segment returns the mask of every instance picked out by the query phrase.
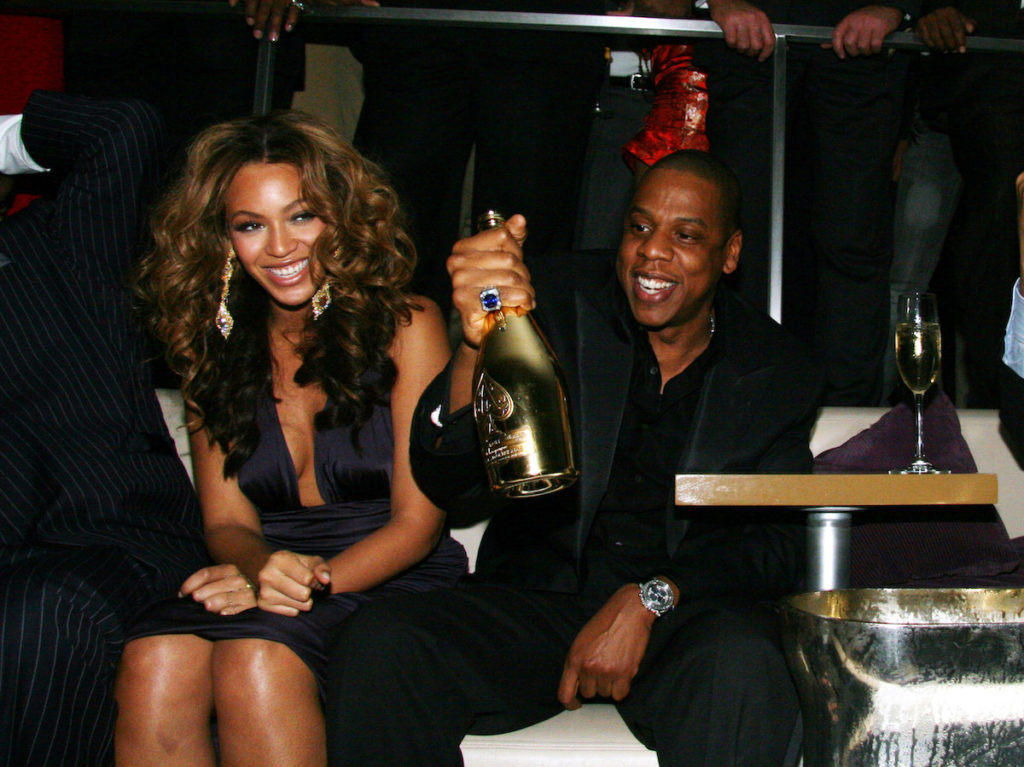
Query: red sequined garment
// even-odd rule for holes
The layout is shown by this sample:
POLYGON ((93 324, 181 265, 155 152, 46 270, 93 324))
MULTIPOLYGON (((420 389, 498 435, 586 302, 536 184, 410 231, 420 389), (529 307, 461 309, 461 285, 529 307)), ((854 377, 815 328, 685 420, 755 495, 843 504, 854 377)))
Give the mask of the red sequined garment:
POLYGON ((649 166, 662 157, 680 149, 696 149, 707 151, 709 146, 705 131, 707 100, 706 74, 692 66, 692 45, 657 45, 649 55, 655 95, 651 110, 645 118, 643 129, 623 146, 623 156, 632 171, 639 161, 649 166))
MULTIPOLYGON (((0 115, 21 114, 32 91, 38 89, 62 91, 64 87, 63 68, 63 39, 60 19, 13 15, 0 16, 0 103, 0 115)), ((25 206, 34 196, 26 194, 16 194, 8 212, 10 214, 25 206)))

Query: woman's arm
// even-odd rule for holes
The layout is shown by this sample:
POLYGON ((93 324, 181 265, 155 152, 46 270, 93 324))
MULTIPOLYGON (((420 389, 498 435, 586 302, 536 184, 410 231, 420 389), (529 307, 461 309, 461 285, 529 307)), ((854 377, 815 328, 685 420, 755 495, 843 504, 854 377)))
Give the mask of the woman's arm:
POLYGON ((256 606, 256 583, 272 552, 263 539, 261 527, 256 511, 241 491, 235 478, 226 479, 223 474, 224 455, 217 444, 210 445, 207 431, 203 429, 190 435, 194 474, 203 517, 206 545, 216 565, 204 568, 191 575, 181 586, 181 593, 203 603, 212 612, 230 614, 256 606))
POLYGON ((364 590, 385 582, 423 559, 435 546, 444 526, 444 513, 430 502, 417 485, 411 473, 409 453, 412 416, 419 398, 424 389, 444 367, 450 354, 446 328, 437 305, 421 296, 416 301, 423 311, 413 311, 408 325, 400 325, 392 346, 391 355, 397 369, 397 377, 391 393, 391 414, 394 436, 394 453, 391 492, 391 516, 388 523, 330 560, 330 585, 332 593, 364 590))
POLYGON ((236 477, 225 478, 223 472, 225 456, 217 444, 210 444, 207 433, 204 428, 190 436, 195 481, 202 512, 207 547, 215 562, 235 564, 247 577, 255 581, 272 552, 264 540, 257 511, 239 488, 236 477))

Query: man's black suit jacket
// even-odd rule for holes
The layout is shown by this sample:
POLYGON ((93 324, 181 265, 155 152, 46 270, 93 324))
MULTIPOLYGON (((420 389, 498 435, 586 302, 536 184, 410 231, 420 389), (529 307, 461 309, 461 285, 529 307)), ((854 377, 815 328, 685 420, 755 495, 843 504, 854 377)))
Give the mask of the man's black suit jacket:
MULTIPOLYGON (((633 366, 633 336, 617 307, 620 288, 612 270, 613 254, 593 252, 548 259, 533 276, 538 306, 536 314, 566 374, 581 478, 572 488, 534 499, 510 501, 494 514, 482 543, 475 572, 485 579, 571 593, 579 588, 580 567, 587 539, 610 474, 633 366)), ((677 473, 798 473, 812 470, 808 436, 816 416, 821 387, 820 372, 794 340, 769 318, 751 309, 722 287, 714 303, 720 352, 707 372, 686 447, 677 462, 677 473)), ((800 524, 751 523, 727 525, 699 536, 688 536, 692 516, 666 498, 666 560, 652 563, 652 574, 672 575, 686 599, 728 593, 771 598, 797 587, 803 564, 804 535, 800 524)), ((424 393, 414 422, 413 469, 422 487, 443 509, 486 498, 486 480, 469 412, 451 414, 441 433, 431 422, 431 411, 446 399, 448 378, 445 372, 424 393)), ((727 520, 728 510, 697 510, 703 520, 727 520)))
POLYGON ((107 102, 36 91, 25 109, 21 131, 27 150, 39 164, 66 174, 53 201, 39 201, 0 224, 0 423, 0 567, 71 547, 118 547, 143 564, 151 595, 173 593, 185 575, 205 563, 197 501, 169 436, 143 364, 142 345, 126 301, 126 271, 139 243, 139 226, 145 199, 157 180, 162 128, 151 108, 140 102, 107 102))

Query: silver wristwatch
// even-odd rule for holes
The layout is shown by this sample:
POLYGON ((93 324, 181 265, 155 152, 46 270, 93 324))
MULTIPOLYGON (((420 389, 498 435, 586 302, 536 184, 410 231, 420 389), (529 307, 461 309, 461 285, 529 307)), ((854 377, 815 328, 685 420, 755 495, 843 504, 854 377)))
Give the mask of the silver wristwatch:
POLYGON ((659 617, 676 607, 676 600, 672 588, 665 580, 656 577, 641 584, 639 588, 641 601, 644 607, 659 617))

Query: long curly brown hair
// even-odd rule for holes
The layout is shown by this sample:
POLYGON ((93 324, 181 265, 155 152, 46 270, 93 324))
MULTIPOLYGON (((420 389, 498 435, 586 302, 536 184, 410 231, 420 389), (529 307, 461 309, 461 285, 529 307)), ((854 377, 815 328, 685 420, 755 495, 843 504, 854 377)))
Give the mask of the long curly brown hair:
POLYGON ((308 319, 299 352, 302 362, 294 378, 301 385, 317 384, 327 393, 327 406, 315 417, 318 430, 350 424, 357 447, 359 429, 392 387, 396 372, 388 353, 398 322, 407 322, 415 305, 404 291, 411 278, 415 257, 414 246, 405 232, 396 195, 379 169, 359 155, 334 129, 314 117, 295 111, 278 111, 262 117, 238 119, 208 127, 191 143, 183 173, 164 195, 152 213, 153 245, 133 274, 133 290, 142 303, 144 322, 164 348, 168 364, 180 377, 192 432, 204 428, 226 454, 225 476, 236 474, 260 441, 256 415, 260 400, 273 394, 268 324, 270 297, 243 269, 234 269, 228 304, 235 326, 226 341, 214 325, 222 288, 222 274, 230 246, 225 209, 225 195, 238 170, 249 163, 285 163, 298 169, 303 203, 326 224, 310 254, 331 291, 333 302, 317 321, 308 319))

